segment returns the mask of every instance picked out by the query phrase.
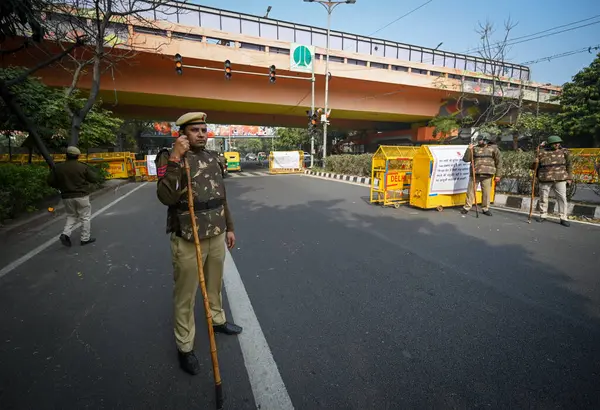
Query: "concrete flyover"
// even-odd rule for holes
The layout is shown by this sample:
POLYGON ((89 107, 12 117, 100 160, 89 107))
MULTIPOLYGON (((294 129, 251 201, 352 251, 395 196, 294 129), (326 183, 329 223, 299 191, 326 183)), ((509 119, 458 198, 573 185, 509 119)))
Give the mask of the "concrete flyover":
MULTIPOLYGON (((322 29, 215 9, 172 2, 169 14, 158 11, 146 16, 152 22, 132 21, 114 24, 113 30, 119 39, 113 53, 124 53, 131 49, 138 51, 134 57, 121 61, 103 74, 100 96, 117 114, 130 117, 171 120, 189 109, 202 109, 208 112, 210 122, 305 127, 307 122, 305 111, 310 107, 310 82, 279 78, 275 85, 268 82, 268 67, 274 63, 279 75, 308 76, 290 71, 290 42, 313 44, 316 48, 316 105, 324 105, 324 77, 325 67, 322 29), (185 69, 182 76, 175 75, 173 56, 181 53, 185 64, 213 68, 217 71, 185 69), (223 67, 225 59, 232 62, 233 76, 230 81, 225 81, 223 67), (264 77, 244 75, 238 71, 263 72, 264 77)), ((530 82, 528 67, 505 63, 491 62, 464 55, 358 36, 352 34, 332 32, 330 71, 330 105, 333 111, 332 125, 339 128, 373 130, 417 129, 429 119, 445 110, 444 106, 463 90, 484 99, 491 89, 489 76, 484 73, 494 69, 502 69, 506 76, 500 78, 503 93, 517 95, 522 92, 525 100, 541 102, 543 110, 551 106, 549 98, 560 91, 558 87, 530 82)), ((39 73, 47 84, 60 87, 70 85, 70 79, 61 67, 53 67, 39 73)), ((35 53, 17 55, 4 61, 5 65, 31 65, 36 57, 35 53)), ((81 89, 90 89, 90 76, 84 76, 78 84, 81 89)), ((428 132, 414 132, 424 138, 430 138, 428 132)), ((61 25, 59 16, 49 16, 61 25)))

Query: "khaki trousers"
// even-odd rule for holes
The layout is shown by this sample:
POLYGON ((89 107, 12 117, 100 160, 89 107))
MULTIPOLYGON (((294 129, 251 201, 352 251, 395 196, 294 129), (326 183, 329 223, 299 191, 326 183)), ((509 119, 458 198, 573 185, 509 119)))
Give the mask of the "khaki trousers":
MULTIPOLYGON (((484 176, 476 175, 476 183, 481 183, 482 197, 482 210, 485 211, 489 210, 492 185, 492 176, 484 176)), ((470 210, 475 201, 474 195, 473 180, 472 175, 470 178, 466 195, 466 202, 463 209, 470 210)))
POLYGON ((550 191, 553 189, 556 195, 559 216, 561 220, 567 220, 567 213, 568 209, 567 202, 567 181, 560 181, 558 182, 540 182, 539 185, 540 196, 539 205, 542 218, 546 218, 548 209, 550 191))
POLYGON ((63 199, 66 215, 66 222, 63 231, 63 235, 70 236, 74 226, 79 222, 83 223, 82 224, 80 241, 86 241, 90 239, 91 229, 91 205, 89 196, 84 197, 63 199))
MULTIPOLYGON (((173 234, 171 234, 171 243, 172 260, 174 271, 174 289, 173 293, 174 311, 174 330, 177 347, 181 352, 189 352, 194 348, 195 328, 195 321, 194 312, 197 290, 199 286, 198 270, 195 244, 173 234)), ((222 283, 225 254, 225 232, 215 237, 206 239, 200 241, 208 299, 214 325, 219 325, 225 323, 226 319, 222 304, 222 283)))

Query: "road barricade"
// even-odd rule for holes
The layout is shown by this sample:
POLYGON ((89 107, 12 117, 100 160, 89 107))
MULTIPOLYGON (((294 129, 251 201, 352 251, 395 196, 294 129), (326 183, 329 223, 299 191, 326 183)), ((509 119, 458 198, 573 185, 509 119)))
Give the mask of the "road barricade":
MULTIPOLYGON (((109 179, 126 179, 132 176, 133 172, 133 166, 130 153, 128 152, 110 152, 106 153, 95 153, 81 156, 80 160, 91 164, 104 162, 108 164, 109 179)), ((66 160, 66 156, 64 154, 60 154, 61 159, 54 159, 58 162, 66 160)), ((55 158, 59 156, 55 154, 55 158)))
POLYGON ((409 194, 411 183, 412 163, 414 155, 419 151, 419 147, 387 146, 380 146, 373 157, 372 163, 370 197, 370 202, 398 208, 402 204, 408 202, 409 194))
POLYGON ((269 172, 273 174, 279 174, 302 173, 304 168, 304 151, 276 151, 274 152, 270 152, 269 159, 269 172))
MULTIPOLYGON (((126 179, 135 176, 135 167, 133 162, 135 158, 135 154, 127 152, 109 152, 107 153, 94 153, 87 155, 83 154, 78 158, 82 162, 91 164, 104 162, 108 164, 109 179, 126 179)), ((16 163, 25 164, 29 162, 29 154, 12 155, 11 163, 16 163)), ((65 154, 53 154, 52 157, 55 162, 63 162, 67 159, 65 154)), ((46 162, 41 155, 32 155, 31 163, 41 163, 46 162)), ((9 162, 9 155, 5 154, 0 156, 0 162, 9 162)))
MULTIPOLYGON (((467 145, 423 145, 413 159, 412 179, 410 193, 410 205, 424 209, 436 208, 440 212, 445 207, 464 205, 471 171, 471 164, 463 161, 463 157, 468 147, 467 145)), ((478 183, 476 195, 476 203, 481 203, 482 197, 480 185, 478 183)), ((495 184, 493 181, 489 201, 494 202, 495 190, 495 184)))
POLYGON ((582 183, 596 183, 600 182, 600 148, 573 148, 569 150, 572 155, 574 164, 573 167, 573 173, 576 180, 582 183))
POLYGON ((150 181, 157 181, 157 173, 155 161, 156 155, 146 155, 144 160, 138 160, 134 161, 135 171, 135 182, 150 181))

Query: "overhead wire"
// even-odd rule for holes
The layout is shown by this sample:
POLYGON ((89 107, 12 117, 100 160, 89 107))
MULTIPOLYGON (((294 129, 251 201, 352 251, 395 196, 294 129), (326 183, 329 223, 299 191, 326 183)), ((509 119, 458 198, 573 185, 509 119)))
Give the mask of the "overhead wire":
POLYGON ((373 33, 369 34, 369 37, 381 31, 395 23, 404 18, 423 7, 432 2, 434 0, 429 0, 415 8, 391 22, 375 31, 373 33))
MULTIPOLYGON (((504 46, 506 47, 524 43, 535 40, 549 37, 566 32, 567 32, 594 25, 600 24, 600 20, 597 21, 578 26, 567 29, 554 32, 547 34, 537 36, 516 41, 517 38, 507 40, 504 46)), ((485 50, 484 46, 479 48, 470 50, 479 52, 485 50)), ((425 63, 433 63, 433 58, 422 62, 425 63)), ((494 44, 497 45, 502 44, 502 42, 498 42, 494 44)), ((485 58, 480 56, 474 56, 472 57, 485 58)), ((524 37, 528 37, 534 34, 527 36, 521 36, 524 37)), ((463 52, 462 54, 467 54, 463 52)))
POLYGON ((591 50, 600 50, 600 45, 595 45, 597 46, 593 46, 585 47, 580 49, 572 50, 558 54, 553 55, 522 63, 520 64, 527 65, 531 65, 536 64, 542 62, 549 62, 552 60, 567 57, 573 55, 582 53, 587 52, 591 53, 591 50))
MULTIPOLYGON (((593 20, 600 17, 600 14, 588 18, 569 23, 557 26, 552 27, 541 31, 522 36, 509 39, 506 41, 512 41, 519 40, 534 36, 541 34, 547 33, 547 32, 581 23, 588 21, 593 20)), ((467 54, 476 51, 480 50, 480 47, 474 48, 461 52, 463 54, 467 54)), ((498 42, 492 43, 491 46, 498 45, 503 42, 499 41, 498 42)))

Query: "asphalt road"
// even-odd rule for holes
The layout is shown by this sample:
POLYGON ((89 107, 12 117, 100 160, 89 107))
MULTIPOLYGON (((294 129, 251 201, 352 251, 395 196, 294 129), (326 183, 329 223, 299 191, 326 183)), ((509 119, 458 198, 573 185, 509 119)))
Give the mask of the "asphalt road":
MULTIPOLYGON (((493 217, 460 216, 456 210, 434 211, 383 208, 367 204, 368 188, 303 176, 290 175, 227 179, 227 187, 239 242, 231 254, 284 385, 295 409, 438 408, 596 408, 600 407, 600 320, 599 227, 577 224, 568 229, 552 222, 526 225, 526 216, 496 211, 493 217)), ((213 391, 205 329, 199 328, 196 348, 205 372, 193 378, 179 371, 171 331, 171 272, 168 239, 164 233, 165 211, 155 198, 153 183, 141 187, 91 221, 99 242, 88 247, 63 248, 56 242, 0 277, 0 409, 91 408, 214 408, 213 391)), ((238 338, 218 335, 219 356, 229 409, 256 408, 253 387, 269 391, 269 378, 249 376, 238 338)), ((63 221, 59 220, 1 239, 0 269, 59 234, 63 221)), ((94 202, 94 211, 140 186, 133 183, 94 202)))

